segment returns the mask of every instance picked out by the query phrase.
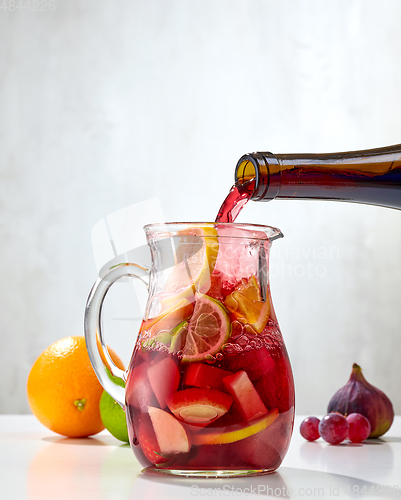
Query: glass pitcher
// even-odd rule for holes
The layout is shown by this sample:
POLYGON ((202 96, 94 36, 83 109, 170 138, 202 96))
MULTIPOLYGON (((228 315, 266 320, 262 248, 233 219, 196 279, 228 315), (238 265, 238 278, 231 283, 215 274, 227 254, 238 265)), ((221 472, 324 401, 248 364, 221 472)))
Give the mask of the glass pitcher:
POLYGON ((97 376, 105 389, 125 410, 131 447, 141 464, 149 471, 183 476, 214 477, 254 475, 270 473, 279 467, 287 451, 292 433, 294 413, 294 385, 290 363, 273 307, 270 291, 268 265, 271 242, 284 235, 276 228, 256 225, 215 223, 169 223, 144 226, 152 259, 151 270, 128 262, 112 268, 106 276, 96 282, 89 296, 85 316, 85 333, 89 355, 97 376), (148 288, 148 301, 128 370, 124 373, 114 365, 107 351, 101 327, 102 304, 111 285, 124 276, 139 278, 148 288))

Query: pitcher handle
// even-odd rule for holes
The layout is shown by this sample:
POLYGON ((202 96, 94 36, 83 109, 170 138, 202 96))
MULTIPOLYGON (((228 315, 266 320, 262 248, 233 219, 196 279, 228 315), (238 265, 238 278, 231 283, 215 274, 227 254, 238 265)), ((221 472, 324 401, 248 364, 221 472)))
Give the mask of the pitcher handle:
POLYGON ((111 358, 104 340, 101 324, 101 319, 103 304, 106 294, 114 283, 121 278, 125 276, 136 278, 142 281, 148 289, 148 285, 144 279, 149 277, 149 269, 132 263, 123 263, 112 268, 103 278, 99 278, 93 286, 88 298, 85 311, 85 338, 90 360, 99 381, 103 387, 118 404, 125 410, 125 393, 124 384, 120 385, 113 380, 110 374, 125 383, 127 372, 120 369, 115 365, 111 358))

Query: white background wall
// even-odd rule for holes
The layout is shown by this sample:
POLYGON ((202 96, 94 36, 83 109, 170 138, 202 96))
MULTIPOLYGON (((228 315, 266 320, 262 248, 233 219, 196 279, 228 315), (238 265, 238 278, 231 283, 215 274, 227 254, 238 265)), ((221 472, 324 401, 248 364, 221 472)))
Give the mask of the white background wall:
MULTIPOLYGON (((92 226, 104 216, 126 206, 154 197, 159 198, 166 220, 212 220, 233 181, 234 166, 242 154, 259 149, 277 152, 329 152, 384 146, 401 142, 401 3, 396 0, 296 1, 236 0, 56 0, 54 12, 0 11, 0 340, 0 413, 28 413, 25 391, 27 375, 37 356, 52 342, 66 336, 83 334, 83 313, 88 291, 96 276, 90 236, 92 226)), ((368 380, 386 392, 400 414, 401 282, 401 211, 367 206, 326 202, 275 201, 268 204, 249 203, 238 221, 280 226, 286 237, 274 244, 272 290, 276 311, 294 368, 298 413, 323 413, 332 394, 347 381, 353 361, 361 365, 368 380)), ((128 362, 136 328, 127 323, 124 331, 105 333, 110 345, 128 362)))

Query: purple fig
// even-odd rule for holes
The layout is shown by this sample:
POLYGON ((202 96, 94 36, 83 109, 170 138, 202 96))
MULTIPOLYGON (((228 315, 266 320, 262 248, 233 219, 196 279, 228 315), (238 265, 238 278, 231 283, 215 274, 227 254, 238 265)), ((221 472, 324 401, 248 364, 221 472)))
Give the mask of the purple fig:
POLYGON ((388 397, 381 391, 367 382, 362 373, 361 367, 354 363, 352 368, 352 372, 349 380, 346 385, 337 391, 329 402, 328 409, 328 413, 333 412, 338 412, 346 416, 353 413, 358 413, 366 417, 370 421, 371 429, 370 438, 378 437, 386 433, 392 424, 394 416, 394 412, 392 404, 388 397))

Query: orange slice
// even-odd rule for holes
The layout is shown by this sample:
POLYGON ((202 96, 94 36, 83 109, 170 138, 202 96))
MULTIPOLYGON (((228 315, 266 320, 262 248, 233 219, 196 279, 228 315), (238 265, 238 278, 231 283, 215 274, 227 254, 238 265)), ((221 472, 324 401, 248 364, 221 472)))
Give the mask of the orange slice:
POLYGON ((191 315, 195 305, 184 298, 166 310, 162 314, 142 322, 141 331, 147 331, 151 333, 147 336, 152 336, 164 330, 169 331, 175 327, 184 320, 188 319, 191 315))
POLYGON ((256 277, 253 275, 247 280, 243 280, 242 285, 231 293, 225 300, 224 304, 231 313, 233 313, 237 320, 244 324, 249 324, 257 333, 261 333, 267 324, 270 312, 270 305, 266 297, 266 303, 262 301, 260 290, 256 277))

